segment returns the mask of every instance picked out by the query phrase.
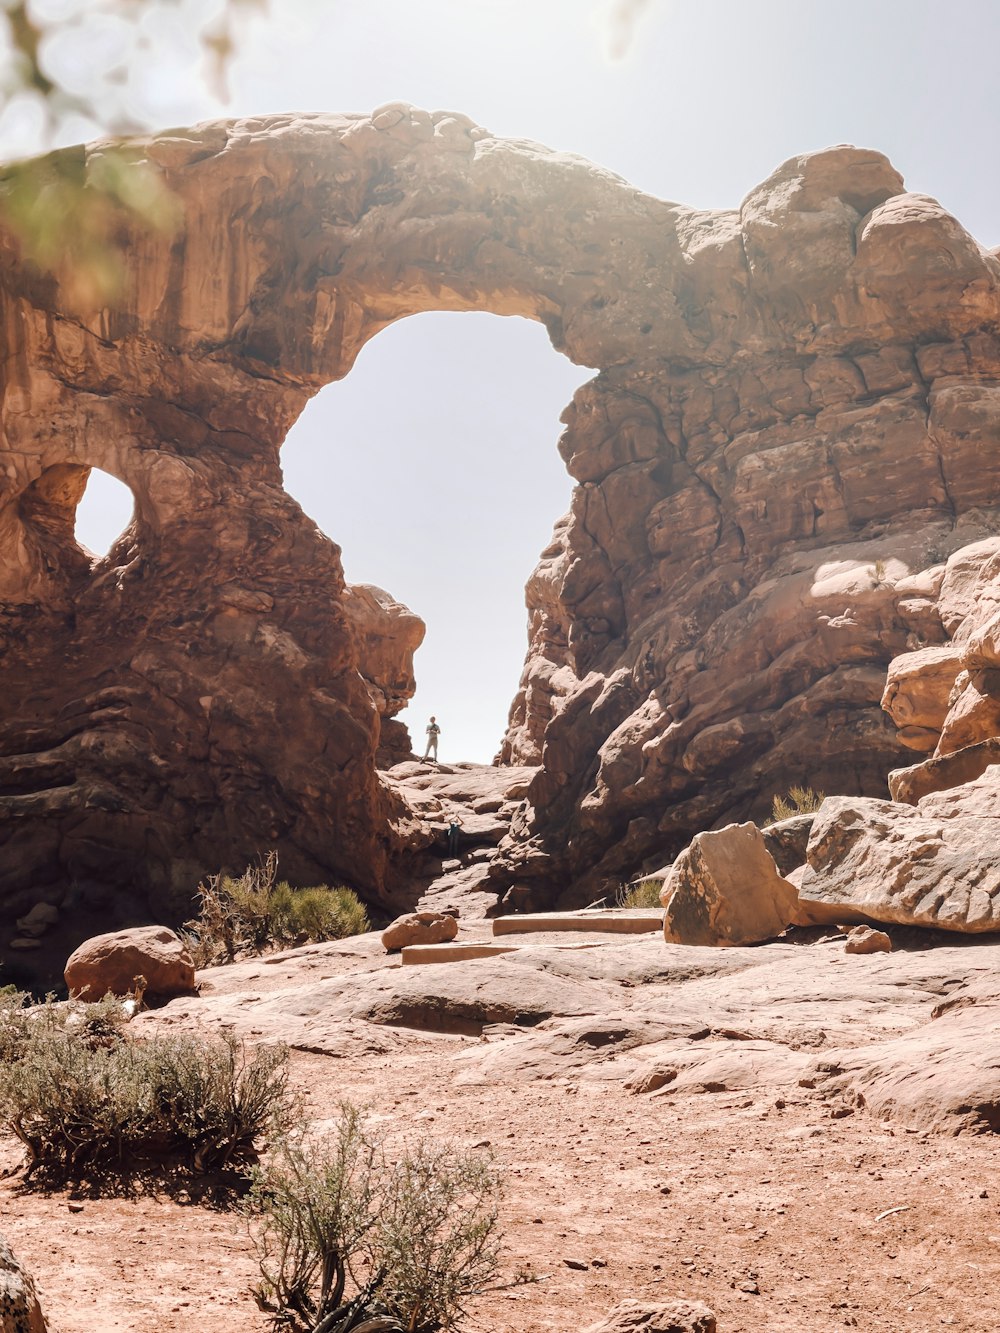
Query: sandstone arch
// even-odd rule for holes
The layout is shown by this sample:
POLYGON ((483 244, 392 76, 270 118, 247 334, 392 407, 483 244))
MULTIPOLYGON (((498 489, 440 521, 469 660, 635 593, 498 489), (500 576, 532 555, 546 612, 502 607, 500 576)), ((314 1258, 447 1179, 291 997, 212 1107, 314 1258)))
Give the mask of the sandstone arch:
POLYGON ((0 736, 0 886, 15 899, 50 884, 86 897, 101 876, 175 908, 199 872, 276 844, 291 877, 347 876, 374 897, 393 898, 394 855, 414 833, 406 812, 374 776, 378 713, 359 674, 359 644, 346 619, 340 557, 281 489, 279 445, 310 393, 348 371, 361 345, 392 320, 424 309, 483 309, 541 319, 558 349, 602 373, 577 394, 560 448, 577 486, 569 524, 558 530, 529 586, 533 638, 505 754, 543 763, 497 878, 536 879, 548 894, 588 896, 718 819, 753 812, 792 779, 836 790, 875 789, 902 752, 878 705, 887 661, 914 640, 936 643, 943 631, 916 577, 933 542, 962 524, 992 527, 997 451, 978 446, 998 416, 998 266, 937 203, 911 194, 881 154, 841 147, 789 161, 734 211, 709 213, 653 199, 583 160, 491 136, 464 117, 392 105, 369 117, 271 117, 178 130, 138 145, 180 200, 182 224, 172 236, 125 231, 133 284, 115 309, 75 311, 60 296, 59 278, 20 265, 13 241, 0 243, 5 360, 0 482, 0 571, 7 710, 0 736), (95 587, 68 567, 16 581, 11 523, 21 496, 47 471, 90 462, 123 478, 138 497, 133 557, 95 587))

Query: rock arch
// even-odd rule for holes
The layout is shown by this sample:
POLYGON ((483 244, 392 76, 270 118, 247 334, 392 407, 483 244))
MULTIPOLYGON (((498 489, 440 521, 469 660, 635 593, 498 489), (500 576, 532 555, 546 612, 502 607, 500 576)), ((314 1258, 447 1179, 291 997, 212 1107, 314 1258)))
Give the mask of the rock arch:
POLYGON ((579 158, 492 136, 465 117, 392 105, 370 116, 267 117, 179 130, 134 144, 179 199, 181 222, 173 235, 140 232, 122 219, 132 284, 114 309, 71 309, 55 275, 21 264, 13 239, 0 237, 0 317, 7 342, 0 447, 0 623, 9 705, 0 734, 0 885, 10 898, 51 882, 85 895, 102 875, 176 909, 199 873, 276 845, 292 878, 346 877, 384 902, 393 898, 395 856, 408 839, 408 812, 375 778, 378 713, 359 673, 359 642, 346 616, 339 554, 281 488, 279 445, 310 394, 348 372, 360 347, 391 321, 422 310, 489 310, 542 320, 557 348, 601 374, 576 394, 560 449, 577 486, 572 510, 528 586, 533 635, 505 755, 542 763, 496 881, 535 880, 549 896, 589 897, 718 819, 754 812, 793 780, 837 790, 875 789, 902 752, 878 705, 886 662, 911 641, 938 642, 943 632, 919 580, 931 542, 962 524, 992 524, 997 458, 977 444, 999 413, 998 266, 936 202, 911 194, 881 154, 840 147, 787 162, 736 210, 710 213, 654 199, 579 158), (80 589, 69 567, 14 574, 21 497, 46 474, 91 463, 122 477, 138 497, 134 549, 109 580, 80 589))

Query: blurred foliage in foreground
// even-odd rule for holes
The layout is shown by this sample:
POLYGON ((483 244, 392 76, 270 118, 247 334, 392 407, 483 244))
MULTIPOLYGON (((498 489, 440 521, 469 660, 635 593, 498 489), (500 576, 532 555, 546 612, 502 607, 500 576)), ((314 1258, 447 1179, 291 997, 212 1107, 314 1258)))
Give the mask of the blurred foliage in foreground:
POLYGON ((126 268, 121 233, 123 213, 134 223, 151 230, 173 232, 179 213, 177 202, 154 169, 129 145, 100 150, 64 149, 47 156, 15 163, 0 172, 0 220, 15 237, 21 258, 57 276, 69 304, 80 311, 102 307, 124 293, 126 268))
MULTIPOLYGON (((10 153, 4 142, 4 118, 13 108, 35 126, 42 145, 67 140, 68 133, 90 140, 103 134, 136 135, 150 128, 136 113, 134 92, 155 61, 157 46, 166 31, 182 32, 203 59, 203 80, 209 91, 224 101, 228 95, 227 80, 248 17, 280 10, 282 0, 0 0, 0 161, 10 153)), ((143 159, 140 147, 103 144, 86 152, 82 147, 19 161, 0 171, 0 224, 13 239, 18 258, 56 275, 68 304, 81 312, 105 306, 123 294, 127 270, 121 235, 122 217, 137 227, 172 232, 178 223, 178 210, 156 169, 143 159)), ((637 20, 654 0, 607 0, 605 24, 611 58, 622 59, 635 41, 637 20)), ((313 0, 318 9, 337 0, 313 0)))
MULTIPOLYGON (((10 120, 31 125, 43 144, 75 134, 91 139, 101 134, 134 135, 148 128, 135 114, 135 85, 148 74, 165 21, 195 35, 205 62, 204 80, 214 94, 226 97, 226 77, 239 41, 239 24, 252 11, 267 10, 265 0, 0 0, 0 104, 10 120)), ((178 221, 178 208, 156 169, 143 159, 141 147, 105 143, 86 149, 77 147, 15 162, 0 171, 0 221, 14 240, 20 258, 56 276, 70 305, 83 309, 100 308, 123 293, 126 271, 121 222, 125 221, 141 229, 172 232, 178 221)))

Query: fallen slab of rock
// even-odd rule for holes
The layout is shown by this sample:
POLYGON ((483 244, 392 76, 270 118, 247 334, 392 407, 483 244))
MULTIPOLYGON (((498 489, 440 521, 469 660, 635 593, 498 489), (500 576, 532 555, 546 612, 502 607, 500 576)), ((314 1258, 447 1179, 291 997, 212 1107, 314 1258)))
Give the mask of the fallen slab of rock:
POLYGON ((808 866, 800 887, 799 924, 824 924, 881 922, 918 925, 966 933, 1000 931, 1000 822, 995 816, 957 813, 866 798, 829 797, 816 815, 808 849, 808 866))
POLYGON ((662 923, 662 912, 654 909, 613 908, 562 912, 538 913, 523 913, 495 918, 492 922, 493 936, 555 932, 564 933, 574 932, 608 934, 645 934, 660 930, 662 923))
POLYGON ((18 1261, 7 1243, 0 1236, 0 1333, 48 1333, 48 1328, 39 1303, 33 1280, 18 1261))
POLYGON ((794 887, 780 875, 759 828, 751 822, 699 833, 675 861, 661 891, 664 914, 664 939, 669 943, 700 945, 743 945, 775 938, 795 920, 798 896, 794 887))
POLYGON ((164 926, 145 926, 95 936, 81 944, 67 960, 64 974, 67 987, 72 996, 89 1002, 98 1001, 108 994, 124 996, 136 989, 138 977, 144 979, 144 992, 150 997, 165 998, 189 994, 195 989, 195 967, 188 949, 176 933, 164 926))

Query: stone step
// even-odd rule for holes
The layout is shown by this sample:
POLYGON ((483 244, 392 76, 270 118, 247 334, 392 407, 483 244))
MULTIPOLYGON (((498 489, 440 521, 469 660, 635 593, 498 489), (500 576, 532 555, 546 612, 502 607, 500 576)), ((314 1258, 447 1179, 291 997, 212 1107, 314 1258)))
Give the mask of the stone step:
POLYGON ((493 936, 528 933, 590 932, 608 934, 643 934, 661 930, 663 925, 663 909, 601 909, 572 912, 556 912, 514 915, 494 919, 492 923, 493 936))
POLYGON ((519 944, 504 944, 488 942, 454 941, 440 944, 419 944, 404 946, 401 951, 401 961, 403 965, 408 965, 465 961, 482 957, 490 957, 520 950, 519 944))

